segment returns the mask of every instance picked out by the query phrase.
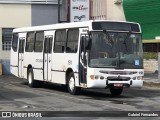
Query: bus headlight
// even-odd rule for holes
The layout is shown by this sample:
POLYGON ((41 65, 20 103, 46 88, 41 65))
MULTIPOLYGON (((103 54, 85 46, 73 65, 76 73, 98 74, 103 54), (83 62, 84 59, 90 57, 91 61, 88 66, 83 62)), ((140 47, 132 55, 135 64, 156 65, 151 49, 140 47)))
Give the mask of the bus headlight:
POLYGON ((131 78, 134 80, 143 80, 143 76, 138 76, 136 77, 131 78))
POLYGON ((133 77, 133 80, 136 80, 136 77, 133 77))
POLYGON ((100 76, 100 79, 103 80, 105 78, 102 76, 100 76))
POLYGON ((143 77, 142 76, 138 76, 137 79, 138 80, 143 80, 143 77))
POLYGON ((138 73, 142 75, 144 73, 141 71, 138 73))
POLYGON ((99 79, 99 75, 98 77, 96 74, 95 79, 99 79))
POLYGON ((101 80, 105 79, 103 78, 105 77, 97 75, 93 76, 95 75, 90 75, 90 79, 95 80, 93 79, 97 80, 100 79, 101 80))

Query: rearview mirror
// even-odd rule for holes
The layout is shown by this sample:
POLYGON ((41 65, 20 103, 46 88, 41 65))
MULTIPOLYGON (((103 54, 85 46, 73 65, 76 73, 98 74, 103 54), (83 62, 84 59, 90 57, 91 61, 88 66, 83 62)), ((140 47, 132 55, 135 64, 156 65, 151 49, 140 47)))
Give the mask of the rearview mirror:
POLYGON ((136 43, 139 43, 139 38, 136 38, 136 43))
POLYGON ((82 51, 84 48, 88 50, 89 49, 90 49, 91 44, 90 46, 91 42, 91 38, 90 40, 89 36, 82 36, 81 38, 82 42, 81 47, 82 51))

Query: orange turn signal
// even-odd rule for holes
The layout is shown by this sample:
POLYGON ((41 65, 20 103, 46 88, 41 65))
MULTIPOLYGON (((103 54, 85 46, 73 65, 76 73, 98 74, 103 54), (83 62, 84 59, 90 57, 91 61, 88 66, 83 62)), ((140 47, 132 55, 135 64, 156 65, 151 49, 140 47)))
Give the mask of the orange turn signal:
POLYGON ((94 75, 90 75, 90 77, 93 81, 94 79, 94 75))

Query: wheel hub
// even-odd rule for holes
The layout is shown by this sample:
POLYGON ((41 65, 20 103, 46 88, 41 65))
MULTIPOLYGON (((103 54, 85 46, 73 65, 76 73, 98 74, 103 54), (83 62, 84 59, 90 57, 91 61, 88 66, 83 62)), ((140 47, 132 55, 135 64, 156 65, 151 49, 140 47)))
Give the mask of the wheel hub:
POLYGON ((31 73, 29 73, 28 78, 29 84, 33 83, 32 82, 32 77, 31 73))
POLYGON ((72 92, 74 89, 74 83, 75 85, 73 77, 71 77, 69 83, 69 87, 72 92))

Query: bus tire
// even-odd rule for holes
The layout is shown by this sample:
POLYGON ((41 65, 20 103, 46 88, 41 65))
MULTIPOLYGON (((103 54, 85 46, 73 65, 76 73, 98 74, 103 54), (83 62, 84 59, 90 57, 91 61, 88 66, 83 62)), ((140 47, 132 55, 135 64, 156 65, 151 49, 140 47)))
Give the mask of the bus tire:
POLYGON ((68 81, 67 79, 68 83, 68 90, 70 94, 75 95, 79 94, 80 92, 80 88, 75 86, 75 79, 74 74, 75 73, 71 72, 68 77, 68 81))
POLYGON ((115 88, 110 88, 110 91, 112 95, 117 96, 118 96, 122 93, 123 89, 124 88, 113 89, 115 88))
POLYGON ((36 87, 36 81, 34 79, 33 69, 31 68, 28 70, 27 77, 29 87, 33 87, 32 88, 36 87))

